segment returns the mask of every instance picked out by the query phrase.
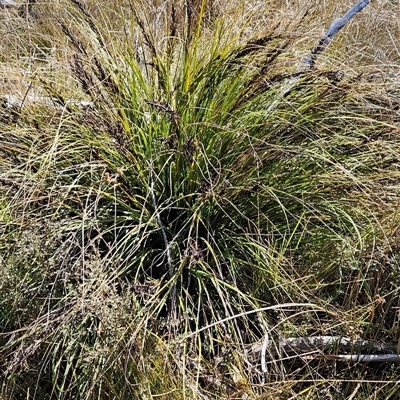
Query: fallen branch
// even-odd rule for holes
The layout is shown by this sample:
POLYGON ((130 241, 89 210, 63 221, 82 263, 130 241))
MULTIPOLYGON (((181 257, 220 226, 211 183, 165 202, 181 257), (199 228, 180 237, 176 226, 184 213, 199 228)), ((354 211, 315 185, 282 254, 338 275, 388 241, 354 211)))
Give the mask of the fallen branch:
POLYGON ((367 6, 370 2, 370 0, 361 0, 346 13, 342 18, 338 18, 334 20, 323 37, 320 40, 317 45, 311 50, 310 55, 304 58, 299 67, 296 73, 288 78, 287 79, 286 83, 282 84, 279 90, 279 97, 270 104, 266 111, 267 114, 271 113, 285 96, 289 93, 301 78, 302 75, 315 68, 315 63, 317 58, 326 48, 333 39, 336 34, 359 12, 367 6))
MULTIPOLYGON (((26 96, 22 99, 10 94, 6 94, 0 97, 1 108, 8 109, 20 110, 29 104, 35 104, 42 105, 46 107, 59 109, 63 109, 65 107, 60 102, 60 100, 54 97, 37 95, 30 95, 26 96)), ((94 103, 90 101, 81 100, 75 99, 68 99, 65 103, 65 105, 74 105, 83 108, 94 108, 94 103)))
POLYGON ((313 337, 287 338, 281 338, 278 343, 268 340, 253 345, 248 353, 255 359, 261 359, 262 370, 266 369, 266 358, 276 359, 280 359, 288 357, 300 357, 304 359, 317 359, 336 360, 358 362, 400 362, 400 356, 397 352, 395 343, 386 343, 371 341, 359 340, 352 340, 351 338, 338 336, 317 336, 313 337), (326 351, 333 351, 338 352, 343 351, 361 354, 348 354, 344 355, 336 354, 322 354, 326 351), (366 352, 379 354, 363 354, 366 352))
POLYGON ((301 358, 306 359, 320 359, 341 361, 354 362, 387 362, 396 363, 400 362, 400 354, 378 354, 374 355, 368 354, 360 354, 358 355, 307 355, 301 358))
POLYGON ((306 70, 314 68, 317 57, 326 49, 329 44, 340 30, 359 12, 363 10, 370 2, 370 0, 361 0, 346 13, 343 17, 335 19, 331 24, 325 34, 320 40, 316 46, 312 49, 310 55, 303 60, 302 69, 306 70))
POLYGON ((17 8, 21 5, 17 3, 16 3, 12 0, 0 0, 0 9, 5 8, 10 8, 14 7, 17 8))

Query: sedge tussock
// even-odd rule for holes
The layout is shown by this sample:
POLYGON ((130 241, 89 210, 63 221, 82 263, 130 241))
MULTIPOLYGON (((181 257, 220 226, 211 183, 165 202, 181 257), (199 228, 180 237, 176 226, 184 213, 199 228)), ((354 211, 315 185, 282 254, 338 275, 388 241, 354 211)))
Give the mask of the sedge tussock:
MULTIPOLYGON (((346 365, 334 371, 327 360, 269 357, 267 374, 248 348, 267 337, 273 345, 286 336, 341 335, 373 340, 396 340, 391 328, 398 296, 398 224, 399 87, 389 68, 365 67, 338 57, 338 49, 351 43, 343 38, 325 54, 314 70, 298 70, 304 49, 315 42, 319 8, 299 1, 292 18, 279 22, 276 16, 257 18, 264 6, 234 7, 219 1, 171 2, 121 1, 99 5, 91 1, 61 0, 51 5, 33 3, 31 9, 49 16, 47 24, 30 14, 23 21, 31 27, 17 41, 9 36, 7 44, 14 60, 38 53, 26 62, 25 82, 19 79, 19 101, 6 101, 0 110, 0 306, 1 392, 4 398, 26 397, 34 399, 267 398, 273 396, 308 398, 339 393, 344 399, 359 391, 352 382, 362 379, 366 399, 374 390, 393 395, 394 387, 370 383, 378 377, 387 380, 396 375, 396 367, 356 369, 346 365)), ((283 10, 281 2, 269 1, 270 10, 283 10)))

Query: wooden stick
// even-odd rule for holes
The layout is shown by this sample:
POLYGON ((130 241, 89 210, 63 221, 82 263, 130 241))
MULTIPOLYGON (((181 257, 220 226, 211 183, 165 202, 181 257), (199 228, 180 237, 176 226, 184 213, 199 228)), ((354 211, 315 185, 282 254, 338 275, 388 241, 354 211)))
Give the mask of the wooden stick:
POLYGON ((18 7, 21 5, 17 3, 16 3, 12 0, 0 0, 0 9, 3 8, 7 8, 18 7))
POLYGON ((343 17, 335 19, 330 26, 323 37, 319 41, 317 45, 311 50, 311 54, 304 59, 302 65, 303 69, 305 70, 314 68, 317 57, 326 49, 329 44, 340 30, 359 12, 363 10, 370 2, 370 0, 360 0, 357 4, 350 9, 343 17))
POLYGON ((354 362, 385 362, 400 363, 400 354, 360 354, 358 355, 306 355, 301 358, 306 359, 320 359, 341 361, 354 362))
POLYGON ((264 341, 253 345, 247 354, 252 359, 261 359, 261 364, 266 371, 266 359, 269 358, 273 359, 291 357, 299 357, 305 359, 319 359, 358 362, 400 362, 400 356, 397 352, 396 343, 385 343, 373 341, 367 341, 359 339, 353 341, 351 338, 339 336, 314 336, 312 337, 288 338, 281 338, 277 343, 270 340, 264 341), (333 350, 336 352, 344 351, 354 353, 352 354, 322 354, 328 350, 333 350), (365 354, 366 352, 373 353, 382 353, 380 354, 365 354))

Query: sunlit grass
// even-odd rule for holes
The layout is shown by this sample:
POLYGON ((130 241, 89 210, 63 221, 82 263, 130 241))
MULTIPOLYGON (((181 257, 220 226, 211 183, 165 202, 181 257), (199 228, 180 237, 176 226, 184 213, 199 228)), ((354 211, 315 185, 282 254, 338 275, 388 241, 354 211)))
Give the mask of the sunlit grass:
MULTIPOLYGON (((327 384, 331 373, 326 361, 269 360, 269 374, 260 373, 260 360, 250 358, 246 349, 269 333, 271 337, 333 334, 389 341, 397 293, 398 264, 397 260, 398 158, 398 83, 371 70, 343 67, 343 73, 320 66, 317 70, 298 73, 298 35, 310 20, 299 13, 283 27, 255 20, 255 10, 235 9, 224 14, 222 4, 132 4, 98 7, 76 1, 62 1, 44 10, 50 21, 34 31, 21 38, 15 52, 36 48, 43 38, 54 45, 53 56, 33 63, 38 69, 27 78, 32 92, 51 97, 52 105, 26 100, 22 109, 6 109, 1 115, 0 184, 1 314, 2 390, 7 399, 18 396, 44 399, 221 398, 262 398, 284 393, 285 398, 315 396, 331 390, 347 397, 356 389, 344 381, 364 379, 359 369, 345 368, 337 374, 337 383, 327 384), (377 296, 387 299, 385 304, 377 304, 377 296)), ((387 381, 394 371, 383 367, 379 379, 387 381)), ((386 394, 385 386, 366 385, 366 397, 377 387, 386 394)), ((371 367, 365 379, 378 379, 371 367)))

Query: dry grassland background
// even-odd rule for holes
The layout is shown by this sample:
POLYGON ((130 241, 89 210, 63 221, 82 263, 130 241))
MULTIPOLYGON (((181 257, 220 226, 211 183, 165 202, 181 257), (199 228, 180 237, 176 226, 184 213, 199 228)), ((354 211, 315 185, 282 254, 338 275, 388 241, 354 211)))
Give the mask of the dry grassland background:
POLYGON ((340 351, 332 344, 304 356, 304 345, 289 349, 293 339, 324 337, 343 345, 348 356, 364 351, 388 352, 397 360, 400 259, 399 238, 400 206, 400 1, 373 0, 343 28, 317 60, 315 70, 301 71, 301 63, 333 22, 355 4, 355 0, 195 0, 191 1, 131 0, 31 0, 16 7, 0 8, 0 400, 260 399, 399 399, 400 370, 397 363, 344 362, 335 358, 340 351), (281 346, 291 353, 284 357, 281 346))

